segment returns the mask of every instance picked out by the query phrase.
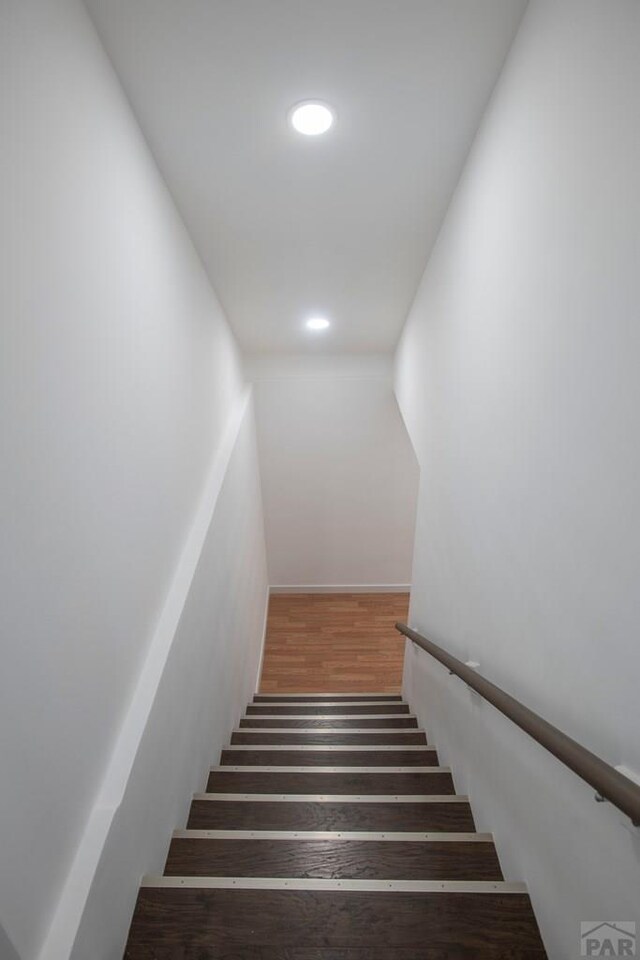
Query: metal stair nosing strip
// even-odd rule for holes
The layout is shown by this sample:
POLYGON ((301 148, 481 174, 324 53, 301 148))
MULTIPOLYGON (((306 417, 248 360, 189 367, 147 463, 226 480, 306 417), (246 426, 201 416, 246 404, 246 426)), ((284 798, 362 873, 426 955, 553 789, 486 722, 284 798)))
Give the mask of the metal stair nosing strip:
MULTIPOLYGON (((372 727, 357 728, 341 727, 307 728, 301 728, 285 727, 281 728, 269 727, 237 727, 231 732, 243 734, 247 733, 274 734, 282 733, 300 735, 365 734, 369 735, 382 734, 423 734, 427 731, 423 728, 405 728, 383 727, 378 728, 372 727)), ((261 717, 258 719, 280 719, 278 718, 265 718, 261 717)), ((286 716, 284 719, 295 719, 286 716)))
POLYGON ((420 843, 424 842, 433 843, 464 842, 493 843, 494 838, 492 833, 431 831, 421 832, 373 831, 334 831, 292 830, 177 829, 173 833, 173 839, 200 839, 204 840, 227 839, 252 840, 328 840, 420 843))
POLYGON ((412 744, 408 745, 400 744, 346 745, 336 744, 316 745, 294 744, 231 744, 222 748, 223 752, 234 751, 315 752, 351 752, 356 753, 377 752, 381 751, 388 752, 394 751, 398 752, 437 752, 435 746, 426 744, 412 744))
POLYGON ((416 715, 411 713, 387 714, 383 713, 365 714, 352 713, 348 714, 258 714, 253 714, 245 715, 240 719, 245 720, 306 720, 311 721, 338 720, 350 720, 373 719, 381 720, 398 719, 416 719, 416 715))
POLYGON ((372 892, 425 893, 433 894, 446 893, 501 894, 528 894, 526 884, 520 882, 498 881, 471 881, 457 880, 443 881, 421 880, 398 880, 318 879, 294 877, 289 878, 180 876, 145 876, 141 883, 141 888, 225 889, 254 890, 343 891, 372 892))
POLYGON ((371 767, 363 766, 303 766, 287 765, 283 766, 269 765, 218 765, 210 768, 211 774, 220 772, 227 773, 239 772, 246 773, 295 773, 315 774, 328 773, 353 773, 358 775, 363 773, 380 774, 390 773, 403 774, 427 773, 434 774, 451 774, 451 768, 442 766, 375 766, 371 767))
POLYGON ((258 691, 253 696, 274 698, 303 697, 307 698, 330 697, 334 696, 341 697, 387 697, 391 699, 402 699, 402 693, 391 693, 383 691, 347 691, 343 692, 339 691, 312 692, 296 691, 284 693, 280 692, 274 692, 270 693, 258 691))
POLYGON ((193 794, 193 801, 262 802, 323 803, 458 803, 469 804, 469 796, 461 794, 328 794, 302 794, 260 793, 202 792, 193 794))
POLYGON ((263 707, 267 706, 284 707, 293 707, 298 706, 322 708, 332 706, 340 706, 347 707, 352 706, 360 708, 364 706, 396 706, 409 707, 408 702, 403 700, 391 700, 387 701, 373 700, 355 700, 351 701, 347 700, 307 702, 305 701, 284 701, 270 700, 265 702, 261 701, 248 703, 247 707, 263 707))

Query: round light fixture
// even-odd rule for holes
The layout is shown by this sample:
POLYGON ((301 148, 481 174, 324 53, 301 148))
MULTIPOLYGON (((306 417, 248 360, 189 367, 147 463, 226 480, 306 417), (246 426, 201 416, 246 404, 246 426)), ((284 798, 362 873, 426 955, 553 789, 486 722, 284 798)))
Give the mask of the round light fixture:
POLYGON ((306 326, 309 330, 316 331, 321 331, 326 329, 330 326, 330 322, 326 318, 320 317, 312 317, 306 321, 306 326))
POLYGON ((325 133, 333 125, 335 118, 334 110, 327 104, 321 101, 314 101, 310 100, 298 103, 293 106, 289 113, 290 122, 294 129, 307 136, 315 136, 325 133))

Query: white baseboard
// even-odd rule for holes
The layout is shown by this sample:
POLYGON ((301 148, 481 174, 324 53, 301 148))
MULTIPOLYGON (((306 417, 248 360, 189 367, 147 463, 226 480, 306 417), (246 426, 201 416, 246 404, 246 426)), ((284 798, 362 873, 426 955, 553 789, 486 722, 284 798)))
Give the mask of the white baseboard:
POLYGON ((386 584, 324 585, 313 584, 311 585, 271 585, 269 589, 270 594, 308 594, 359 593, 365 594, 370 593, 410 593, 411 584, 386 584))

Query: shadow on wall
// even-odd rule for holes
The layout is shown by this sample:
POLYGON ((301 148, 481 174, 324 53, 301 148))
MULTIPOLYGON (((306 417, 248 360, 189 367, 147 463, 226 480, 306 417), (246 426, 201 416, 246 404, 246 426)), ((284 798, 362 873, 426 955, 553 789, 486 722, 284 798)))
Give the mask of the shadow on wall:
POLYGON ((19 956, 8 937, 2 925, 0 925, 0 960, 20 960, 19 956))

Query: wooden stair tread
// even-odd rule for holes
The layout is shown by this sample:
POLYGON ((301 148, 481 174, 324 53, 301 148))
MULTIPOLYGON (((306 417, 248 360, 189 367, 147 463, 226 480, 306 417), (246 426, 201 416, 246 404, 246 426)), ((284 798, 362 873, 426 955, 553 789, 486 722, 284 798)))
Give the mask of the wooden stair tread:
POLYGON ((311 715, 303 717, 293 717, 284 715, 273 718, 256 715, 241 718, 239 724, 240 728, 246 727, 267 729, 272 728, 313 729, 329 729, 337 725, 341 728, 355 727, 359 729, 368 728, 410 729, 418 727, 417 718, 410 715, 400 716, 393 716, 377 715, 373 717, 359 716, 347 716, 339 721, 332 717, 324 718, 315 717, 311 715))
POLYGON ((301 772, 273 772, 245 770, 217 770, 210 773, 206 792, 305 794, 425 794, 454 794, 455 790, 451 774, 446 772, 420 772, 407 769, 402 772, 363 772, 354 767, 348 771, 331 773, 312 770, 301 772))
POLYGON ((284 705, 276 705, 269 703, 249 704, 246 709, 246 716, 272 715, 281 716, 291 715, 299 716, 370 715, 382 715, 387 714, 394 715, 410 713, 408 704, 401 702, 384 703, 378 702, 364 702, 348 704, 319 704, 295 703, 284 705))
POLYGON ((207 946, 245 948, 249 946, 361 947, 423 947, 427 943, 440 949, 455 948, 461 943, 475 950, 476 958, 506 958, 508 948, 516 946, 531 958, 545 956, 528 895, 509 893, 366 893, 358 891, 176 888, 143 887, 140 891, 129 938, 127 960, 140 960, 144 949, 171 946, 182 949, 185 960, 200 960, 207 946))
POLYGON ((467 947, 461 944, 441 947, 430 943, 424 943, 416 946, 404 947, 322 947, 255 945, 243 946, 240 952, 233 946, 210 944, 205 947, 199 946, 196 953, 190 946, 181 947, 156 945, 152 947, 141 945, 130 947, 123 960, 479 960, 531 960, 544 960, 546 954, 542 952, 532 952, 531 948, 521 948, 514 944, 498 953, 479 954, 475 947, 467 947))
POLYGON ((328 702, 369 702, 373 701, 388 702, 402 702, 402 696, 398 694, 384 694, 374 693, 364 694, 360 693, 348 694, 338 694, 327 693, 323 694, 255 694, 252 703, 266 703, 284 700, 294 703, 306 703, 310 704, 328 702))
POLYGON ((329 747, 335 745, 427 745, 426 733, 419 731, 390 731, 366 733, 350 733, 346 732, 334 733, 329 731, 321 732, 309 731, 288 733, 250 730, 246 731, 240 730, 232 734, 231 741, 232 745, 271 745, 323 745, 329 747))
POLYGON ((419 749, 405 750, 400 747, 382 751, 373 749, 333 751, 331 747, 325 749, 301 750, 293 746, 289 749, 271 750, 264 748, 253 750, 250 747, 236 750, 223 749, 220 764, 234 766, 244 765, 251 766, 271 765, 278 766, 358 766, 362 767, 379 766, 438 766, 438 761, 435 749, 426 745, 419 749))
POLYGON ((172 839, 165 870, 166 875, 220 876, 307 877, 377 879, 406 879, 445 880, 458 879, 481 880, 502 880, 502 875, 493 842, 379 841, 296 839, 189 839, 182 837, 172 839))
POLYGON ((228 829, 337 830, 402 830, 406 831, 433 830, 460 832, 474 831, 475 827, 470 806, 467 802, 406 803, 378 802, 373 803, 300 801, 294 802, 210 801, 195 799, 192 804, 187 827, 194 829, 228 829))

